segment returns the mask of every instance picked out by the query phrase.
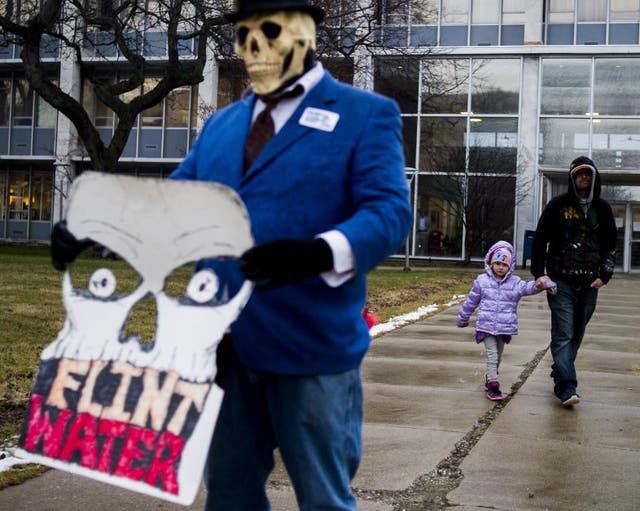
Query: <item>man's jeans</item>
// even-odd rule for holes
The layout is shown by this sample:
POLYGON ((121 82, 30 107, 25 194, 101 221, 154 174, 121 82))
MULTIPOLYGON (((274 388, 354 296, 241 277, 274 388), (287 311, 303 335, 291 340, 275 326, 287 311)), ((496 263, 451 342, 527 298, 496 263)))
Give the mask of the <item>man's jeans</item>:
POLYGON ((554 363, 551 375, 554 380, 554 394, 563 401, 575 393, 578 383, 575 367, 575 360, 584 335, 586 326, 595 310, 597 299, 598 290, 590 287, 574 288, 559 280, 556 294, 547 294, 547 298, 551 311, 551 350, 554 363))
POLYGON ((356 472, 361 458, 362 390, 359 368, 337 374, 302 376, 280 375, 249 370, 240 363, 231 349, 225 355, 218 374, 218 381, 225 393, 209 456, 205 479, 208 491, 205 511, 265 511, 270 509, 266 493, 266 481, 274 466, 274 448, 278 448, 292 482, 300 510, 352 511, 356 509, 356 501, 350 489, 350 483, 356 472))

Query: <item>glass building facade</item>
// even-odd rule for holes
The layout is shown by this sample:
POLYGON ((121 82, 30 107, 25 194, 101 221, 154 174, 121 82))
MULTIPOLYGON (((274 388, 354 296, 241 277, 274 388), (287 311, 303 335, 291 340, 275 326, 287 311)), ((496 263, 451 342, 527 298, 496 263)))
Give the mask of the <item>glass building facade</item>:
MULTIPOLYGON (((568 163, 579 154, 592 157, 601 171, 604 195, 613 205, 619 230, 619 267, 624 271, 640 270, 640 75, 640 0, 380 0, 376 6, 367 55, 356 52, 353 62, 323 58, 323 63, 340 79, 387 95, 398 101, 403 121, 406 167, 415 221, 406 245, 395 256, 415 259, 460 261, 479 260, 491 244, 500 238, 511 241, 522 255, 525 233, 534 229, 541 210, 549 199, 566 190, 568 163)), ((19 240, 47 240, 52 223, 63 212, 58 181, 61 157, 70 157, 75 174, 89 166, 79 147, 70 152, 64 142, 70 129, 47 103, 39 99, 22 75, 18 46, 0 44, 0 238, 19 240)), ((165 177, 175 168, 188 151, 208 113, 239 98, 248 81, 237 61, 219 58, 199 86, 177 89, 159 105, 140 114, 121 158, 118 171, 139 175, 165 177)), ((111 138, 116 119, 85 82, 82 87, 82 100, 105 142, 111 138)), ((166 35, 150 28, 140 42, 146 54, 161 62, 166 55, 166 35)), ((46 39, 42 47, 52 79, 62 79, 58 47, 46 39)), ((343 15, 344 26, 328 26, 325 33, 340 34, 346 42, 357 32, 343 15)), ((97 43, 95 58, 118 58, 117 48, 97 43)), ((142 88, 152 86, 156 77, 150 75, 142 88)), ((186 47, 179 52, 188 59, 193 49, 186 47)), ((333 6, 340 13, 341 1, 333 6)))
POLYGON ((612 203, 619 231, 618 264, 623 271, 640 270, 640 239, 636 233, 640 197, 639 124, 637 75, 640 64, 640 1, 610 0, 437 0, 404 2, 388 0, 384 5, 378 41, 388 52, 374 59, 374 89, 398 100, 404 123, 405 153, 416 221, 403 255, 418 259, 478 260, 492 243, 501 238, 513 242, 521 256, 527 231, 534 230, 541 210, 549 199, 567 189, 567 164, 579 154, 593 157, 601 172, 604 196, 612 203))
POLYGON ((521 58, 430 58, 426 59, 387 58, 378 60, 375 72, 375 90, 393 97, 396 90, 402 89, 405 95, 398 97, 403 119, 407 176, 413 186, 418 225, 410 243, 414 255, 459 259, 466 256, 481 257, 496 238, 513 238, 513 222, 520 94, 521 58))

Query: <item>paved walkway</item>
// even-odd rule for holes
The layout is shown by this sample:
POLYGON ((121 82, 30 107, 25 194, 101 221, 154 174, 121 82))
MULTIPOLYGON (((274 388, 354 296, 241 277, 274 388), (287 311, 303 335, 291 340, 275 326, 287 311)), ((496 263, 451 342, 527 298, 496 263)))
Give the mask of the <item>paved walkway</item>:
MULTIPOLYGON (((549 315, 544 294, 523 299, 520 306, 520 333, 506 349, 500 370, 504 390, 513 389, 508 399, 497 405, 485 399, 482 389, 484 362, 483 350, 471 340, 473 330, 454 327, 459 305, 376 338, 364 363, 365 399, 364 458, 354 484, 362 511, 422 511, 446 509, 454 511, 498 510, 607 511, 637 511, 640 505, 640 277, 618 275, 601 291, 597 310, 590 324, 577 362, 582 402, 571 409, 562 408, 552 393, 549 375, 550 357, 548 350, 549 315)), ((0 492, 0 511, 202 510, 203 493, 191 507, 182 507, 51 469, 40 477, 0 492)), ((273 511, 294 511, 297 507, 283 468, 276 468, 270 491, 273 511)))

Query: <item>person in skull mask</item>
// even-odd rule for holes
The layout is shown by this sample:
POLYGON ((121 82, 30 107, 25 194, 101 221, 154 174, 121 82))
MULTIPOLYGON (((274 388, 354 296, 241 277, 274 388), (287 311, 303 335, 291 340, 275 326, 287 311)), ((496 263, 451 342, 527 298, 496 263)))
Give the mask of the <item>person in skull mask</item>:
POLYGON ((546 295, 551 312, 551 339, 550 348, 553 359, 551 375, 554 382, 554 393, 564 407, 570 407, 580 402, 575 363, 587 324, 596 308, 598 290, 610 280, 614 271, 617 231, 611 207, 600 196, 601 189, 600 176, 594 162, 585 156, 580 156, 572 161, 569 167, 568 192, 552 199, 544 209, 538 222, 532 248, 531 272, 538 283, 544 280, 546 274, 557 283, 557 293, 546 295))
MULTIPOLYGON (((338 82, 314 60, 316 25, 323 20, 324 12, 303 0, 243 0, 227 18, 236 26, 236 51, 243 59, 252 84, 243 98, 210 116, 193 148, 171 178, 220 182, 238 191, 249 212, 255 245, 241 257, 239 274, 224 277, 232 294, 245 278, 256 282, 251 298, 219 347, 217 381, 225 393, 207 463, 207 510, 267 511, 266 481, 274 465, 274 450, 277 446, 293 484, 300 509, 356 510, 356 500, 349 487, 361 458, 362 398, 360 364, 371 342, 367 325, 361 314, 366 300, 366 273, 398 249, 405 240, 411 221, 408 189, 405 176, 400 112, 393 100, 338 82)), ((76 254, 62 224, 52 237, 53 264, 61 270, 76 254)))
POLYGON ((244 276, 256 282, 255 291, 218 350, 219 384, 226 391, 211 447, 206 478, 208 492, 206 510, 267 510, 266 481, 274 465, 274 450, 276 446, 290 475, 300 510, 356 510, 356 500, 349 487, 361 458, 362 392, 359 367, 371 339, 361 314, 366 298, 366 274, 404 242, 411 218, 404 166, 400 115, 396 104, 390 99, 337 82, 314 58, 316 27, 323 19, 324 11, 301 0, 243 0, 227 18, 236 26, 235 51, 244 61, 252 86, 242 99, 209 118, 193 149, 171 177, 221 182, 237 190, 249 211, 256 245, 242 256, 240 265, 244 276), (261 124, 260 112, 270 111, 273 125, 261 124), (254 148, 255 140, 270 138, 261 151, 254 148))
MULTIPOLYGON (((190 152, 171 177, 175 179, 220 182, 238 191, 247 208, 256 245, 241 257, 239 275, 221 277, 233 294, 245 278, 256 282, 252 296, 219 347, 217 381, 225 393, 211 446, 205 479, 208 490, 206 509, 258 511, 269 509, 265 483, 274 466, 274 448, 278 448, 291 479, 301 510, 355 510, 357 502, 349 487, 361 457, 362 397, 360 365, 371 340, 362 313, 366 298, 366 274, 404 243, 412 219, 405 173, 399 108, 391 99, 338 82, 314 59, 316 28, 325 13, 305 0, 241 0, 227 19, 235 25, 235 50, 244 61, 252 85, 243 98, 210 116, 190 152)), ((214 263, 200 262, 199 268, 214 263)))

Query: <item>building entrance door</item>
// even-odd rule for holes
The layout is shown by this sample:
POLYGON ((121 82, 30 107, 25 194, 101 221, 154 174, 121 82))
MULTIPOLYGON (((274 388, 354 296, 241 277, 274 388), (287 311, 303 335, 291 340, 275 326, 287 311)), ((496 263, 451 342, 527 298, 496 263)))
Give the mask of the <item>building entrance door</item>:
POLYGON ((631 219, 629 245, 628 244, 629 251, 630 271, 640 271, 640 204, 630 204, 630 215, 631 219))
POLYGON ((627 272, 640 272, 640 203, 634 202, 611 204, 617 229, 616 256, 616 264, 618 271, 627 272))
POLYGON ((624 250, 627 245, 625 240, 627 239, 625 231, 628 224, 627 216, 628 204, 611 204, 617 230, 616 245, 616 265, 622 272, 629 272, 628 263, 628 257, 624 250))

